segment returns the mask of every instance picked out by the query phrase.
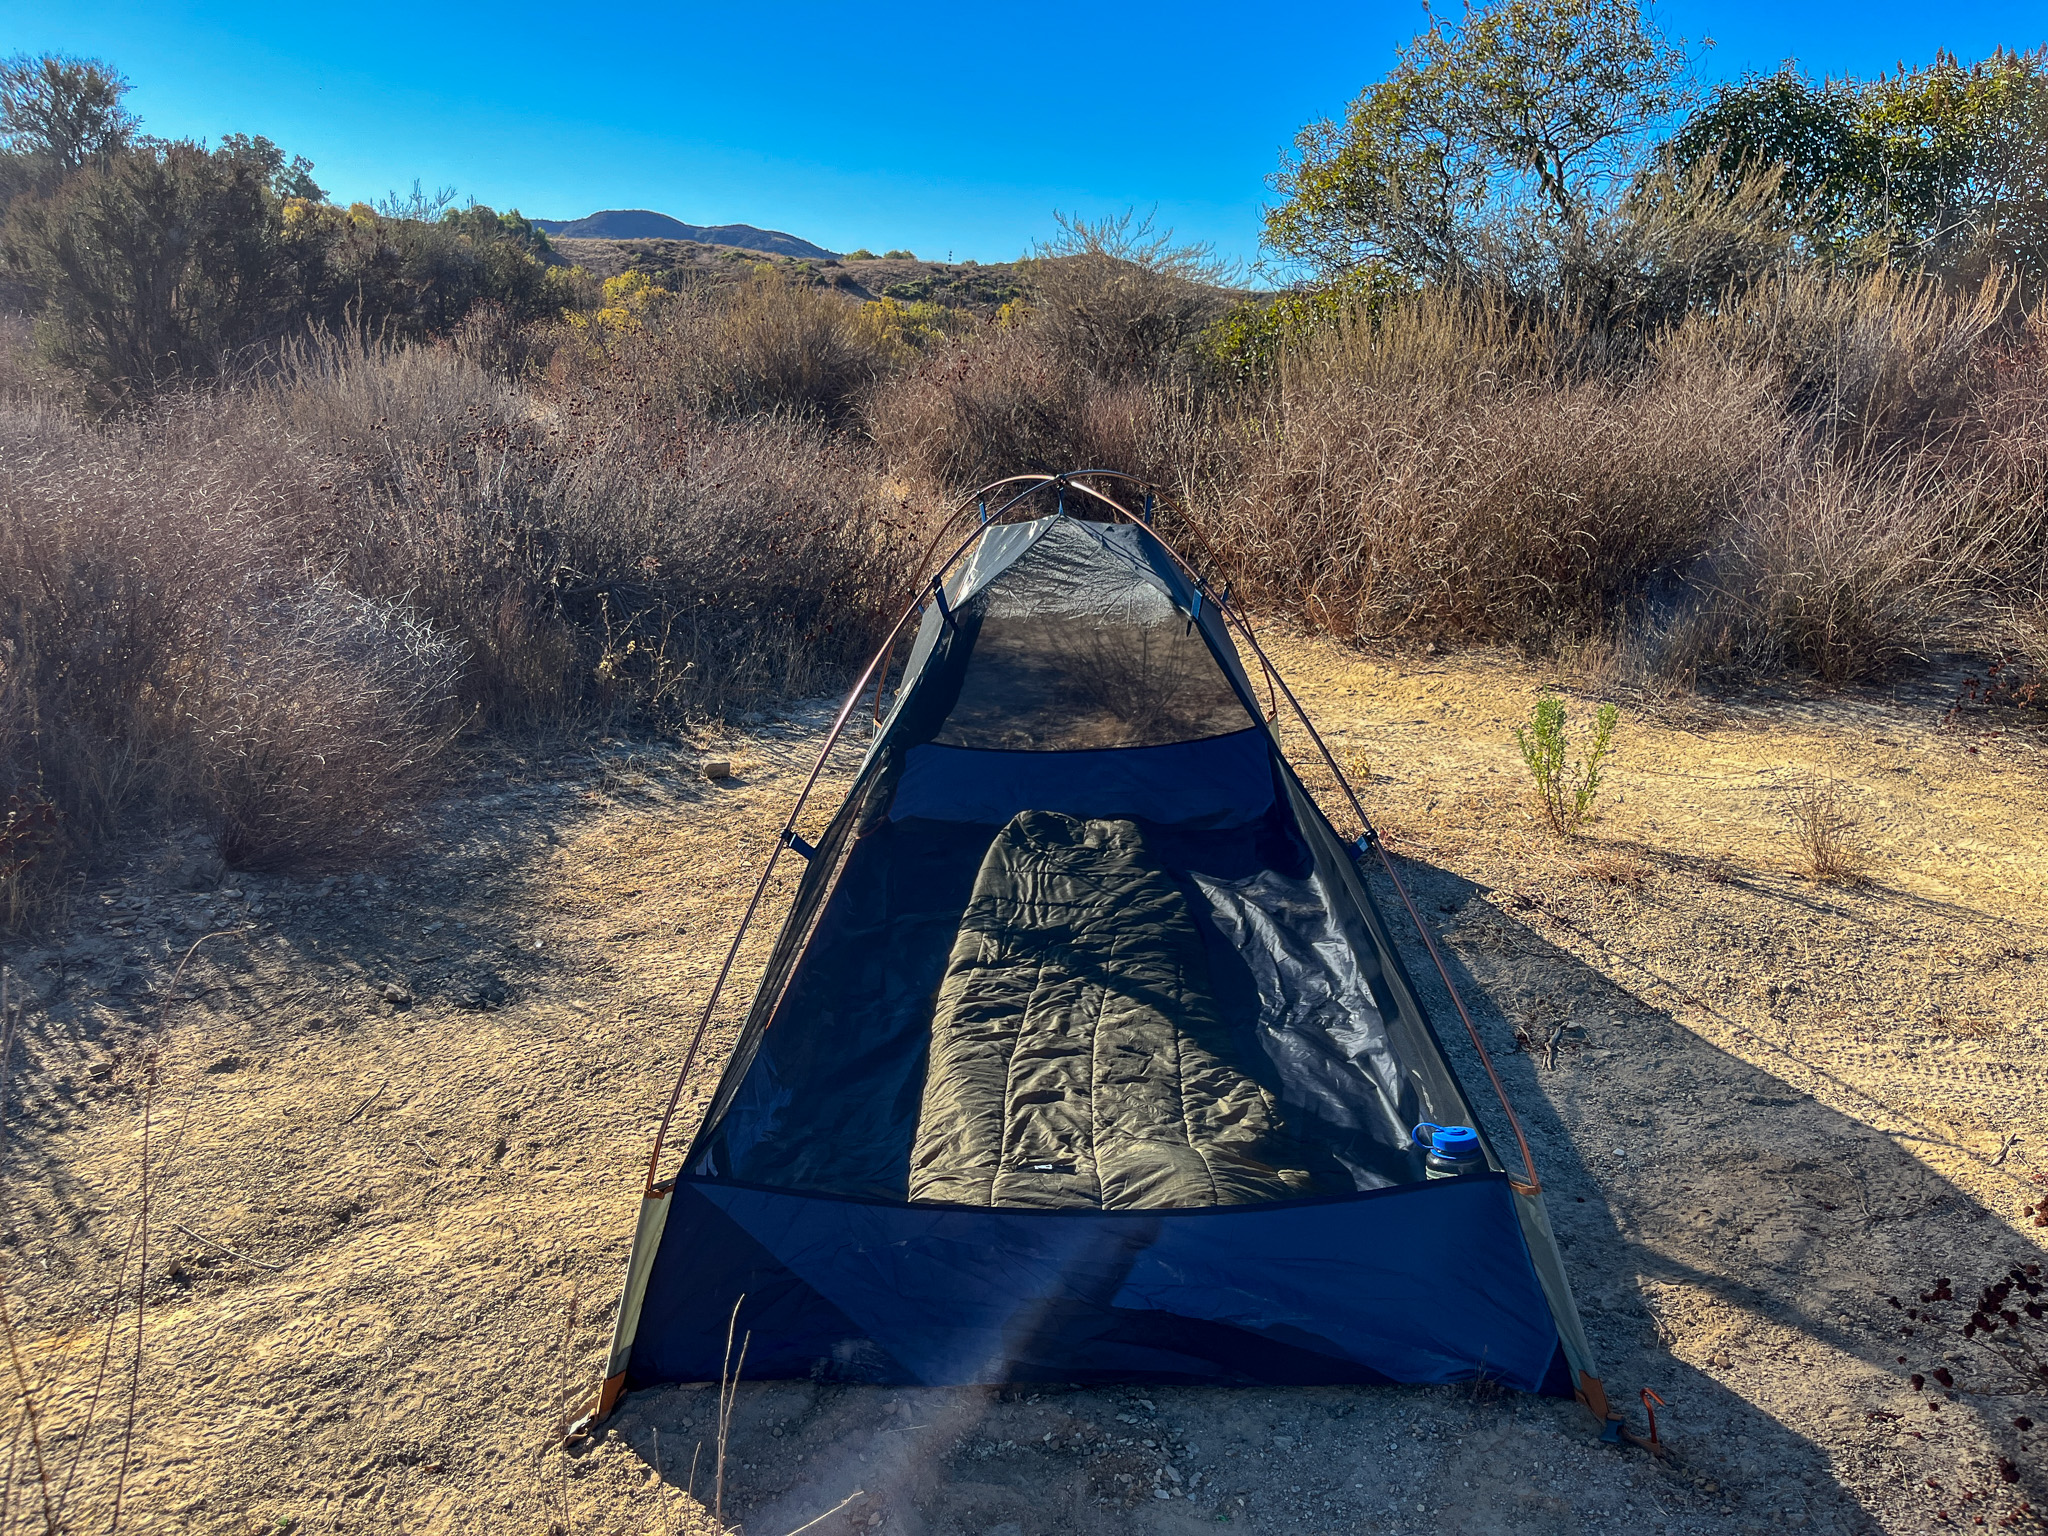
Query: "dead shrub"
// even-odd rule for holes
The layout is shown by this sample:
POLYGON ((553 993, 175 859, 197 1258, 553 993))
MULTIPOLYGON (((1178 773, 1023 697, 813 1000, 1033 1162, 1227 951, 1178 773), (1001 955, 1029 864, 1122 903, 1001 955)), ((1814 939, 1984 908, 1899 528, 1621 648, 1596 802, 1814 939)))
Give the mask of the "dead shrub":
MULTIPOLYGON (((174 406, 147 420, 94 431, 36 409, 0 408, 0 793, 17 804, 52 808, 32 869, 18 872, 10 904, 17 921, 61 879, 66 860, 117 834, 140 811, 193 813, 224 827, 249 823, 241 781, 225 769, 236 736, 269 735, 268 758, 305 791, 293 853, 330 858, 375 837, 406 812, 419 787, 418 772, 446 738, 406 708, 387 706, 374 742, 357 741, 343 701, 369 687, 405 692, 365 646, 365 623, 283 626, 265 617, 308 606, 337 613, 336 600, 307 569, 333 507, 317 481, 325 470, 271 435, 241 433, 213 404, 174 406), (353 798, 329 794, 320 776, 339 763, 353 763, 353 798), (294 731, 295 755, 280 745, 294 731)), ((386 627, 417 622, 392 603, 377 621, 386 627)), ((251 836, 231 852, 256 856, 261 839, 251 836)))
POLYGON ((1170 449, 1177 407, 1161 387, 1141 381, 1111 382, 1026 331, 1000 332, 933 352, 919 366, 883 382, 872 394, 863 413, 868 433, 890 462, 932 487, 963 490, 1014 473, 1103 467, 1163 479, 1174 473, 1170 449))
POLYGON ((1456 640, 1586 656, 1657 689, 1795 666, 1833 683, 1865 678, 1964 635, 1985 603, 2048 584, 2048 378, 2042 317, 2012 332, 2008 289, 1994 282, 1963 296, 1891 270, 1849 279, 1785 264, 1648 338, 1615 332, 1586 305, 1540 307, 1495 290, 1430 290, 1366 309, 1292 346, 1253 399, 1217 419, 1190 514, 1243 593, 1347 639, 1456 640))
POLYGON ((518 387, 446 346, 393 346, 329 335, 289 350, 261 380, 96 430, 34 408, 0 407, 0 799, 21 798, 4 853, 13 887, 47 889, 64 862, 149 812, 197 816, 215 827, 229 859, 271 867, 359 858, 404 826, 462 721, 526 727, 588 717, 684 720, 820 688, 870 646, 924 534, 922 507, 885 492, 872 450, 785 414, 722 422, 658 409, 634 380, 600 373, 559 394, 518 387), (29 830, 45 801, 59 818, 54 851, 29 830))
POLYGON ((810 421, 780 414, 719 421, 657 398, 624 366, 591 370, 560 392, 521 392, 454 356, 336 339, 308 351, 272 384, 262 408, 354 466, 338 540, 326 551, 355 592, 408 601, 463 649, 462 701, 492 725, 525 725, 588 709, 665 719, 728 712, 767 695, 811 691, 874 641, 879 616, 902 592, 902 563, 921 542, 923 508, 884 494, 873 452, 810 421))
POLYGON ((1181 368, 1198 336, 1230 308, 1233 269, 1200 243, 1176 243, 1171 230, 1158 231, 1130 212, 1094 221, 1055 213, 1060 232, 1019 267, 1030 300, 1021 322, 1040 346, 1093 374, 1110 380, 1158 379, 1181 368))
POLYGON ((288 594, 233 604, 192 702, 193 775, 225 862, 239 867, 272 868, 329 863, 370 854, 398 830, 399 818, 442 778, 445 750, 460 723, 454 699, 461 658, 458 648, 417 614, 391 601, 366 600, 327 581, 288 594))
POLYGON ((1801 870, 1815 880, 1852 884, 1862 882, 1867 864, 1867 851, 1858 830, 1851 791, 1837 780, 1823 777, 1803 777, 1794 781, 1785 793, 1784 811, 1794 834, 1801 870))
POLYGON ((1544 373, 1543 345, 1496 313, 1476 313, 1472 348, 1456 344, 1458 321, 1438 308, 1388 330, 1388 355, 1359 335, 1342 336, 1285 368, 1269 403, 1225 427, 1233 463, 1192 512, 1204 538, 1225 560, 1240 591, 1345 638, 1454 639, 1547 648, 1562 638, 1609 628, 1654 575, 1694 559, 1741 501, 1773 432, 1769 406, 1755 380, 1742 369, 1661 370, 1635 383, 1536 377, 1513 383, 1504 373, 1544 373))
POLYGON ((1793 665, 1835 685, 1869 678, 1953 635, 2023 521, 1980 472, 1923 458, 1816 465, 1794 450, 1768 475, 1686 583, 1687 605, 1652 641, 1663 666, 1701 672, 1771 673, 1793 665))
POLYGON ((1989 280, 1972 293, 1953 294, 1931 277, 1886 265, 1861 275, 1835 275, 1820 267, 1788 265, 1766 280, 1754 283, 1732 303, 1692 312, 1655 349, 1667 360, 1702 354, 1763 371, 1775 380, 1777 395, 1807 431, 1819 433, 1845 453, 1854 454, 1922 443, 1966 418, 1986 372, 1986 345, 2009 312, 2013 290, 2004 278, 1989 280))
POLYGON ((845 295, 765 272, 723 293, 693 292, 672 296, 655 315, 585 345, 580 359, 567 348, 557 355, 559 381, 614 389, 627 381, 664 407, 693 415, 730 419, 761 412, 780 412, 834 424, 847 420, 872 382, 915 358, 916 351, 863 315, 861 304, 845 295))

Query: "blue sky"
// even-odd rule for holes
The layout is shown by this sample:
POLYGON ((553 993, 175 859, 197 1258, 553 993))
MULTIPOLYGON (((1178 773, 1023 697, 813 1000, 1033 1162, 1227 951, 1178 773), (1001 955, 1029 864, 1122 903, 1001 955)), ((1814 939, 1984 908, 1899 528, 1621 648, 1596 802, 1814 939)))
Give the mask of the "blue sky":
MULTIPOLYGON (((317 178, 342 202, 422 183, 537 216, 570 217, 607 207, 649 207, 695 223, 745 222, 783 229, 831 248, 906 246, 932 258, 1008 260, 1051 232, 1054 208, 1095 216, 1133 206, 1235 258, 1255 256, 1265 179, 1299 124, 1340 110, 1423 24, 1420 3, 1302 4, 1272 10, 1206 3, 829 6, 804 3, 531 4, 255 3, 251 0, 0 0, 0 53, 58 51, 105 57, 135 82, 131 103, 157 135, 214 138, 227 131, 262 133, 315 162, 317 178)), ((1950 6, 1835 0, 1717 5, 1669 0, 1656 13, 1668 33, 1717 43, 1702 58, 1709 80, 1796 59, 1814 71, 1866 75, 1949 48, 1965 58, 2048 41, 2048 6, 1997 0, 1950 6)))

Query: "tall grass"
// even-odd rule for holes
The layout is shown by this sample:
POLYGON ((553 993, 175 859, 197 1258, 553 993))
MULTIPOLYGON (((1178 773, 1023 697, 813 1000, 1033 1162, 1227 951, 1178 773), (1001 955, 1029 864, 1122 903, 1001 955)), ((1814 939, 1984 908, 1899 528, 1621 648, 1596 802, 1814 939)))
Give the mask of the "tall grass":
POLYGON ((1710 303, 1693 291, 1725 253, 1692 254, 1675 323, 1658 295, 1621 305, 1442 290, 1386 297, 1282 348, 1274 365, 1223 382, 1191 338, 1216 296, 1186 270, 1133 273, 1151 247, 1079 249, 1026 263, 1029 299, 997 320, 919 320, 769 276, 717 298, 673 294, 595 319, 521 326, 484 311, 447 343, 398 345, 360 336, 308 336, 209 392, 91 427, 46 407, 48 373, 0 330, 0 920, 18 918, 78 854, 152 810, 204 818, 236 863, 306 865, 368 856, 442 778, 457 734, 603 721, 683 722, 826 686, 872 644, 943 495, 1016 470, 1110 466, 1153 478, 1240 597, 1351 641, 1450 642, 1621 655, 1671 684, 1792 669, 1847 683, 1947 643, 2039 652, 2048 575, 2048 310, 2020 319, 2004 285, 1959 292, 1891 271, 1844 277, 1797 266, 1734 210, 1743 279, 1710 303))
POLYGON ((1604 636, 1671 678, 1803 668, 1833 683, 1866 677, 1960 635, 1994 593, 2036 586, 2047 523, 2037 464, 2044 439, 2039 346, 2010 324, 2010 291, 1997 283, 1963 295, 1885 271, 1856 280, 1796 271, 1627 347, 1568 311, 1531 315, 1499 297, 1427 292, 1325 333, 1288 354, 1261 393, 1218 413, 1210 439, 1218 454, 1188 514, 1244 593, 1345 639, 1460 641, 1547 650, 1604 636))
POLYGON ((884 381, 869 396, 864 417, 866 431, 891 464, 935 491, 965 490, 1008 474, 1081 468, 1116 468, 1168 481, 1175 470, 1166 447, 1184 409, 1171 386, 1139 378, 1106 378, 1030 331, 1000 331, 935 351, 918 365, 884 381))
POLYGON ((404 826, 409 809, 443 777, 446 751, 461 727, 529 729, 594 718, 680 722, 819 687, 871 643, 920 526, 907 497, 887 494, 874 453, 809 419, 773 414, 726 422, 655 405, 631 375, 601 370, 560 389, 512 382, 448 348, 322 337, 292 348, 259 379, 97 428, 27 403, 0 404, 0 806, 0 860, 24 913, 78 855, 149 811, 198 817, 215 829, 224 857, 238 865, 321 865, 368 856, 404 826))

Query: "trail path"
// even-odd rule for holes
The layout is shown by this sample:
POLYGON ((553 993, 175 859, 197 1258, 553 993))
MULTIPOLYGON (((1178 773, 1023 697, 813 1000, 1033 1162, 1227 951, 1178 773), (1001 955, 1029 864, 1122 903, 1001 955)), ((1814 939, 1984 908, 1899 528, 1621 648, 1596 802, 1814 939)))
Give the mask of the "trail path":
MULTIPOLYGON (((2048 1199, 2048 762, 2041 739, 1941 726, 1949 695, 1928 685, 1865 695, 1773 697, 1625 721, 1602 818, 1563 848, 1528 821, 1511 734, 1546 678, 1514 662, 1463 658, 1397 666, 1296 637, 1275 654, 1364 786, 1521 1106, 1610 1391, 1656 1390, 1672 1461, 1597 1445, 1576 1405, 1451 1389, 930 1391, 771 1383, 739 1388, 723 1472, 724 1516, 753 1536, 780 1536, 857 1495, 813 1530, 1010 1536, 1235 1528, 1264 1532, 1931 1532, 2048 1506, 2048 1429, 2016 1430, 2016 1416, 2048 1422, 2047 1327, 2027 1321, 2033 1354, 1957 1331, 1980 1287, 2045 1247, 2022 1208, 2048 1199), (1868 885, 1818 886, 1797 874, 1782 798, 1797 773, 1841 778, 1870 849, 1868 885), (1906 1314, 1943 1277, 1962 1301, 1928 1324, 1906 1314)), ((130 1531, 707 1531, 717 1483, 714 1391, 637 1393, 598 1437, 563 1451, 558 1438, 597 1376, 650 1137, 726 940, 825 720, 809 707, 714 744, 611 743, 501 768, 444 810, 418 852, 378 878, 312 883, 242 877, 189 889, 189 848, 153 847, 84 899, 69 933, 0 950, 22 1011, 4 1139, 6 1299, 35 1406, 42 1465, 16 1402, 0 1530, 107 1529, 117 1490, 130 1531), (136 1235, 145 1137, 150 1166, 146 1280, 136 1235), (731 781, 701 779, 706 750, 737 760, 731 781), (133 1294, 147 1296, 138 1372, 133 1294)), ((1405 918, 1395 920, 1441 1026, 1456 1028, 1405 918)))

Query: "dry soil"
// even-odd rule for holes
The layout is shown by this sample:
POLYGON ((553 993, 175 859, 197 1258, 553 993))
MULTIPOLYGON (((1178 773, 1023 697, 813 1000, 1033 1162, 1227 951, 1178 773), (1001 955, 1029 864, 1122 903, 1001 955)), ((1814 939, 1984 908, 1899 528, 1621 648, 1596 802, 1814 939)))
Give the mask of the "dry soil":
MULTIPOLYGON (((1965 1338, 1982 1287, 2045 1257, 2029 1208, 2048 1199, 2048 742, 2009 722, 1951 711, 1960 678, 1934 672, 1883 691, 1774 694, 1626 711, 1598 819, 1567 843, 1533 821, 1511 731, 1552 678, 1500 658, 1383 658, 1285 636, 1273 651, 1359 785, 1520 1109, 1608 1385, 1643 1430, 1639 1391, 1656 1392, 1666 1458, 1601 1444, 1576 1405, 1462 1389, 904 1391, 813 1383, 739 1385, 721 1458, 716 1388, 637 1393, 595 1434, 563 1441, 599 1371, 651 1135, 722 952, 827 716, 810 705, 714 739, 584 742, 502 759, 437 813, 412 854, 379 872, 314 882, 218 873, 192 839, 141 846, 84 892, 67 924, 2 948, 13 1029, 4 1125, 4 1257, 16 1376, 0 1531, 111 1529, 167 1531, 713 1531, 860 1531, 1001 1536, 1072 1532, 1878 1532, 2034 1528, 2048 1500, 2048 1422, 2048 1332, 2016 1288, 1965 1338), (1837 780, 1865 874, 1853 883, 1809 878, 1785 808, 1798 781, 1837 780), (730 780, 701 777, 707 754, 736 760, 730 780)), ((1482 1080, 1412 925, 1381 881, 1396 929, 1468 1083, 1482 1080)), ((715 1079, 717 1049, 686 1093, 686 1114, 715 1079)))

